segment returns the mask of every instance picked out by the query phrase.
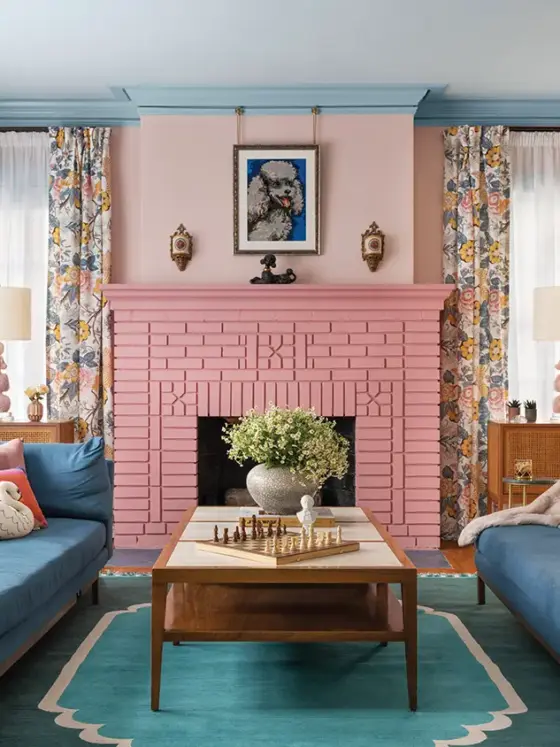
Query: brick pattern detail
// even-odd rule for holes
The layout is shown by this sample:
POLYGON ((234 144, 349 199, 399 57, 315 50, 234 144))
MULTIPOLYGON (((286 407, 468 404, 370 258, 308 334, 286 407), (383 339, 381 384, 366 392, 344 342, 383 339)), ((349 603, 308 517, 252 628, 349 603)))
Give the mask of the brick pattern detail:
POLYGON ((434 293, 415 296, 412 286, 400 286, 403 298, 376 299, 375 286, 366 300, 352 289, 338 289, 331 298, 315 299, 312 286, 304 303, 301 294, 293 299, 286 288, 281 303, 271 305, 272 294, 255 296, 254 289, 238 290, 231 300, 211 291, 195 304, 183 303, 193 289, 150 295, 150 290, 123 286, 108 287, 107 294, 114 311, 115 351, 115 546, 160 548, 184 510, 197 502, 197 416, 236 416, 253 407, 263 410, 270 401, 282 406, 314 407, 325 416, 356 416, 356 482, 357 504, 370 507, 406 549, 439 547, 439 311, 446 293, 441 286, 431 286, 434 293))

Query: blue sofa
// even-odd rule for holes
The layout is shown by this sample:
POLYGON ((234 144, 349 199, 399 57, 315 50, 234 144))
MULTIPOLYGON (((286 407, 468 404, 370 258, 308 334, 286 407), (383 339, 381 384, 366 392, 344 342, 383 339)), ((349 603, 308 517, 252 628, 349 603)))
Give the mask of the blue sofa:
POLYGON ((24 538, 0 541, 0 675, 4 672, 38 640, 75 602, 78 594, 92 585, 94 601, 98 599, 98 574, 112 555, 113 463, 105 460, 103 439, 95 438, 84 444, 24 444, 24 455, 27 474, 36 497, 48 521, 48 527, 34 532, 24 538))
POLYGON ((511 527, 496 527, 485 529, 477 540, 475 558, 478 575, 479 604, 485 602, 485 584, 491 589, 554 657, 560 660, 560 529, 553 527, 526 525, 511 527))

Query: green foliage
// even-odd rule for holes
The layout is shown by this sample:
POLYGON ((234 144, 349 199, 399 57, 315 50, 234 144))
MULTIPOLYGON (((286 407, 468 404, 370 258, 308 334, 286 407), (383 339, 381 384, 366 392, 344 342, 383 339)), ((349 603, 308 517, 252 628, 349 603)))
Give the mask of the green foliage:
POLYGON ((228 451, 229 458, 242 465, 247 459, 270 467, 288 467, 293 474, 298 473, 321 486, 331 476, 343 477, 348 469, 348 441, 335 431, 335 423, 317 415, 314 410, 280 408, 270 404, 265 414, 251 410, 237 423, 225 425, 223 439, 230 447, 228 451))
POLYGON ((521 406, 521 401, 516 399, 511 400, 507 402, 507 407, 512 408, 520 408, 521 406))

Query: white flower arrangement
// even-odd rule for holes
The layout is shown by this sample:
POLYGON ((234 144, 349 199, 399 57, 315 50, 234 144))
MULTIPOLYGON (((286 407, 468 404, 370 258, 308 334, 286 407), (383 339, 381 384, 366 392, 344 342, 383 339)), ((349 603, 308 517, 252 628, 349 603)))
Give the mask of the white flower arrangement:
POLYGON ((334 422, 316 414, 314 410, 281 408, 270 404, 268 408, 263 414, 251 409, 237 423, 225 425, 223 439, 229 446, 228 457, 241 465, 248 460, 271 467, 288 467, 292 473, 301 475, 320 486, 331 476, 343 477, 348 469, 348 451, 349 445, 347 439, 336 432, 334 422))

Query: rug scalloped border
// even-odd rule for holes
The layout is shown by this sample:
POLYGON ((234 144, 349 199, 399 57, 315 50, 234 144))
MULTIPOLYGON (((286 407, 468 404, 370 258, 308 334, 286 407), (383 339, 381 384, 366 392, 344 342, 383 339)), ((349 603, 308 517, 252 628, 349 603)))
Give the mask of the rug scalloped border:
MULTIPOLYGON (((434 747, 465 747, 478 744, 487 739, 487 733, 507 729, 512 723, 510 716, 526 713, 528 708, 510 683, 457 616, 451 613, 442 612, 426 606, 418 605, 418 609, 428 614, 446 618, 472 655, 482 666, 508 705, 505 709, 498 711, 488 711, 492 719, 487 723, 462 726, 469 734, 452 740, 433 740, 434 747)), ((134 613, 143 608, 151 607, 150 602, 130 606, 126 609, 106 613, 99 621, 63 668, 55 681, 38 705, 39 710, 57 714, 55 723, 64 728, 80 730, 79 738, 90 744, 114 745, 118 747, 133 747, 133 739, 113 739, 104 737, 98 733, 103 724, 90 724, 75 720, 74 715, 79 709, 70 709, 59 705, 58 701, 81 665, 111 623, 118 615, 134 613)), ((424 574, 428 576, 448 576, 451 574, 424 574)), ((461 577, 467 577, 472 574, 456 574, 461 577)), ((127 575, 144 575, 142 574, 123 574, 127 575)))

